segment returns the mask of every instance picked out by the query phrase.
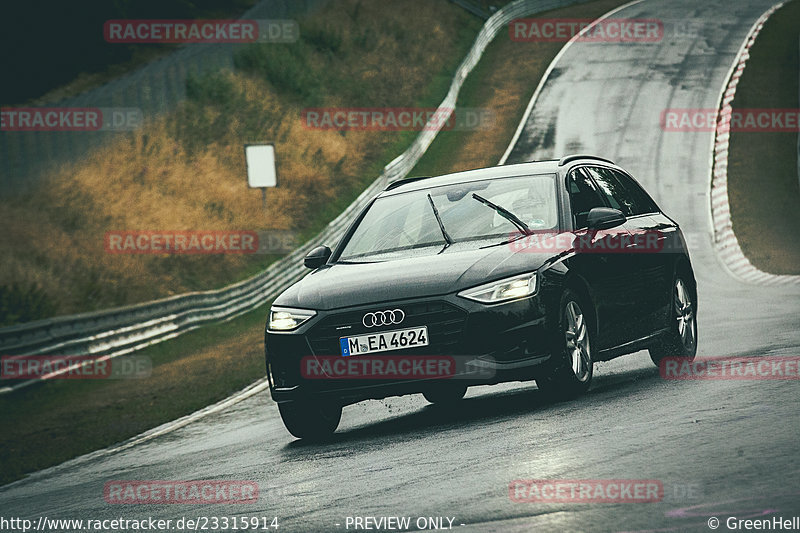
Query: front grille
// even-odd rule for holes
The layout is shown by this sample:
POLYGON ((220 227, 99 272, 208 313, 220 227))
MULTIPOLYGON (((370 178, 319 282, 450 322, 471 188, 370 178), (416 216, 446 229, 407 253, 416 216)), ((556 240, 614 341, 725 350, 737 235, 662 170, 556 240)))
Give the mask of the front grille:
MULTIPOLYGON (((314 355, 340 355, 339 338, 422 326, 428 327, 429 346, 402 350, 402 354, 415 355, 456 355, 462 352, 461 347, 462 334, 467 316, 466 312, 447 302, 432 301, 398 305, 385 304, 375 308, 363 309, 356 311, 346 311, 327 316, 312 328, 307 335, 314 355), (362 323, 364 313, 382 311, 388 309, 401 309, 406 315, 403 321, 396 325, 367 328, 362 323)), ((375 355, 390 355, 394 352, 387 351, 375 355)))

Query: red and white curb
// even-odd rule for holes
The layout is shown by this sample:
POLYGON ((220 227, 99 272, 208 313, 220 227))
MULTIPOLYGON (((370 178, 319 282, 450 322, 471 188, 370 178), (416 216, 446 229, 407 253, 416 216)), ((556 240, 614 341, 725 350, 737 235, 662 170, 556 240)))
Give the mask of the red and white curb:
POLYGON ((749 51, 768 18, 785 3, 780 1, 760 16, 750 30, 734 61, 718 100, 716 127, 712 140, 711 161, 709 167, 711 171, 710 181, 711 185, 710 204, 711 220, 715 250, 724 267, 735 277, 745 282, 757 284, 800 284, 800 275, 777 275, 764 272, 753 266, 743 253, 732 227, 727 182, 731 112, 737 85, 742 75, 749 55, 749 51))

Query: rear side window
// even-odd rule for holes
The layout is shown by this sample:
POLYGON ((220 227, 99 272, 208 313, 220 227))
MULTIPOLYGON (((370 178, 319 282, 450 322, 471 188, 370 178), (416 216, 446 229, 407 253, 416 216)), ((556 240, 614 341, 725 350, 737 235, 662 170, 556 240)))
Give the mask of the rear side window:
POLYGON ((650 213, 658 212, 658 208, 646 192, 628 176, 623 173, 611 169, 600 167, 587 167, 583 169, 590 174, 600 189, 600 193, 604 196, 610 206, 619 210, 628 217, 650 213))
POLYGON ((603 198, 586 172, 582 169, 576 169, 569 174, 568 181, 568 189, 570 197, 570 203, 573 216, 573 221, 575 229, 582 229, 587 227, 587 216, 590 210, 595 207, 606 207, 603 198))

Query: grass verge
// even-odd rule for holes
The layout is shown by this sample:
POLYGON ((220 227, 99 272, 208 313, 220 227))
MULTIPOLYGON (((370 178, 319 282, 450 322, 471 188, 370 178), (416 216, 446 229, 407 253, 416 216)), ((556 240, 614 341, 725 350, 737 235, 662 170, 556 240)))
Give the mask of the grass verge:
MULTIPOLYGON (((800 233, 794 230, 800 198, 800 188, 798 172, 798 133, 732 131, 730 139, 728 174, 728 190, 732 226, 743 252, 753 265, 763 271, 775 274, 800 274, 800 233)), ((800 69, 800 53, 798 43, 800 39, 800 1, 793 0, 774 13, 764 26, 750 52, 750 57, 738 84, 733 104, 734 111, 748 109, 791 109, 798 112, 798 80, 800 69)))
POLYGON ((228 322, 204 327, 185 334, 176 339, 140 351, 135 355, 149 358, 153 364, 152 375, 143 379, 91 380, 53 380, 0 397, 0 481, 3 485, 27 474, 127 439, 159 425, 193 412, 227 397, 264 376, 263 333, 266 305, 228 322))

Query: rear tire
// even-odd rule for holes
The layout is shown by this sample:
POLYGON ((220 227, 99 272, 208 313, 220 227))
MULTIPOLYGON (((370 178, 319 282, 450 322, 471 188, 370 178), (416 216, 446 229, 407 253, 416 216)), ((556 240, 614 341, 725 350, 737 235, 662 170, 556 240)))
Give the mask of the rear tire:
POLYGON ((321 405, 309 403, 292 402, 278 404, 279 411, 284 424, 288 431, 297 438, 315 441, 322 440, 331 436, 335 431, 341 419, 342 409, 341 405, 321 405))
POLYGON ((678 273, 675 277, 672 292, 669 330, 648 349, 651 359, 657 367, 665 357, 684 357, 691 361, 695 358, 697 347, 697 327, 695 310, 696 306, 692 292, 684 274, 678 273))
POLYGON ((422 393, 426 400, 433 404, 442 405, 454 404, 461 400, 465 396, 468 386, 456 384, 446 383, 422 393))
POLYGON ((536 380, 538 388, 549 397, 560 399, 572 398, 586 392, 590 386, 593 375, 592 342, 592 326, 589 315, 585 311, 591 308, 572 291, 568 289, 564 293, 561 300, 559 318, 552 354, 554 365, 551 374, 536 380))

